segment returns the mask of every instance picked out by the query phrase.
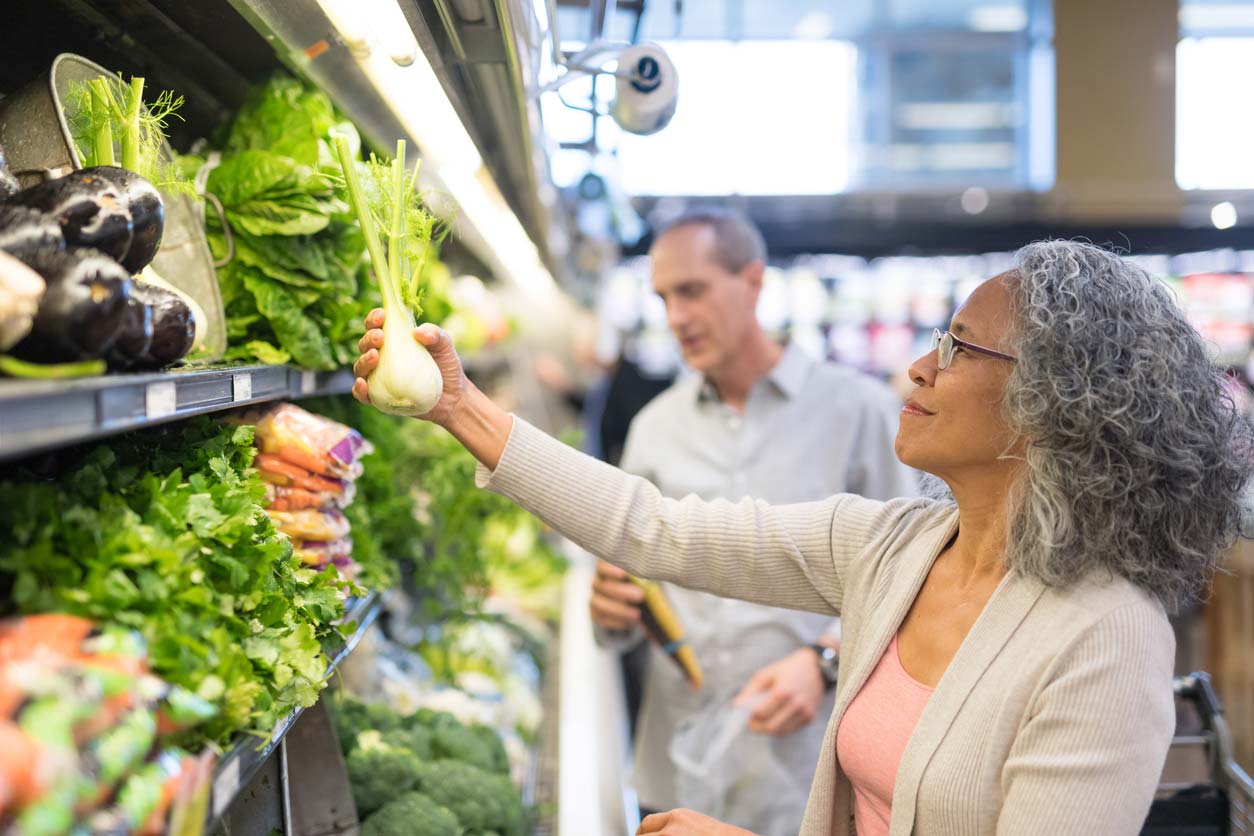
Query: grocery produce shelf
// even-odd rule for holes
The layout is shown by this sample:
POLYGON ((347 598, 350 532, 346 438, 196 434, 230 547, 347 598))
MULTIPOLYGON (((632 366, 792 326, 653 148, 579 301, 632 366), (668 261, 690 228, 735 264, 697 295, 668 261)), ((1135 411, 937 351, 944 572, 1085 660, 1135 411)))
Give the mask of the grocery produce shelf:
POLYGON ((156 373, 117 374, 70 380, 0 380, 0 460, 11 459, 61 446, 198 415, 273 400, 350 392, 353 381, 351 371, 317 372, 282 366, 245 365, 182 369, 156 373))
MULTIPOLYGON (((279 751, 284 738, 305 709, 296 709, 279 722, 270 738, 260 746, 256 737, 246 738, 235 745, 222 758, 215 769, 209 812, 209 822, 216 822, 227 812, 241 791, 248 786, 267 761, 279 751)), ((345 622, 356 622, 356 629, 346 639, 343 647, 333 654, 327 672, 328 678, 352 651, 377 619, 382 607, 381 599, 378 593, 373 592, 351 602, 345 614, 345 622)))

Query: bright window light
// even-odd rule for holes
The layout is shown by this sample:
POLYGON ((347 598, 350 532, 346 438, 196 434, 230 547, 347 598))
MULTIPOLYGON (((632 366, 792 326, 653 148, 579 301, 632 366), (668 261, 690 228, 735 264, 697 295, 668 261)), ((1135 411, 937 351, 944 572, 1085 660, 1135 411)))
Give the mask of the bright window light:
POLYGON ((633 195, 826 194, 844 191, 850 179, 856 83, 856 47, 841 41, 688 41, 663 43, 679 72, 679 100, 675 117, 667 128, 650 137, 623 134, 617 148, 624 190, 633 195))
POLYGON ((1182 40, 1177 49, 1176 182, 1182 189, 1254 189, 1254 155, 1250 151, 1250 137, 1254 135, 1254 109, 1233 100, 1233 91, 1254 76, 1254 38, 1203 38, 1182 40))

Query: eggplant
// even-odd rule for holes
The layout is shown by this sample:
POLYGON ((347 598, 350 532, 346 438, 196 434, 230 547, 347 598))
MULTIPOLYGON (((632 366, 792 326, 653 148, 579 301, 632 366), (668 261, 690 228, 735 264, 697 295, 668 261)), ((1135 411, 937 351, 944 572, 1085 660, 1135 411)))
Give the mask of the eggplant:
POLYGON ((29 334, 11 350, 11 354, 21 359, 36 362, 70 362, 103 358, 126 325, 129 299, 133 285, 130 276, 115 260, 95 250, 49 250, 38 251, 22 259, 45 279, 47 287, 29 334))
POLYGON ((11 172, 8 167, 7 160, 3 147, 0 145, 0 199, 6 198, 20 191, 20 185, 17 179, 11 172))
POLYGON ((65 243, 60 224, 54 219, 31 207, 0 203, 0 250, 20 258, 39 250, 64 249, 65 243))
POLYGON ((179 294, 141 280, 134 283, 132 294, 151 310, 153 334, 150 345, 147 350, 135 359, 132 368, 160 368, 171 365, 186 356, 193 346, 196 332, 196 323, 192 310, 179 294))
POLYGON ((133 235, 129 250, 119 262, 133 275, 138 273, 152 261, 160 245, 164 227, 164 204, 160 193, 147 179, 127 169, 113 166, 97 166, 89 170, 107 178, 117 187, 124 203, 131 215, 133 235))
POLYGON ((122 327, 106 358, 111 369, 124 370, 139 365, 148 352, 153 340, 153 308, 139 298, 137 285, 133 284, 131 295, 128 299, 122 327))
POLYGON ((60 224, 67 246, 95 249, 116 260, 122 260, 130 248, 133 236, 132 219, 118 186, 108 177, 95 173, 95 169, 82 169, 18 192, 9 199, 12 203, 37 209, 52 217, 60 224))

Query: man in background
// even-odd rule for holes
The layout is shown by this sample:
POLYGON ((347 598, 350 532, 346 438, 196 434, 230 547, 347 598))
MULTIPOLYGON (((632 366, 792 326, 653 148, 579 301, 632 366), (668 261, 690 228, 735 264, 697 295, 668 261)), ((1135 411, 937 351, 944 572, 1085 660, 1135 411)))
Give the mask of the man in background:
MULTIPOLYGON (((692 372, 644 407, 631 424, 620 466, 653 482, 666 496, 738 500, 747 495, 774 503, 809 501, 846 491, 883 499, 916 493, 913 477, 892 452, 900 403, 885 385, 851 370, 810 359, 798 347, 776 344, 759 325, 755 314, 767 257, 761 234, 744 216, 724 210, 705 209, 687 213, 659 232, 651 250, 653 286, 665 303, 669 325, 692 372)), ((824 732, 823 718, 831 715, 839 621, 826 616, 772 608, 663 585, 706 677, 703 689, 696 693, 664 652, 654 643, 635 741, 634 783, 644 812, 689 806, 764 836, 798 832, 824 732), (719 810, 702 809, 685 795, 670 744, 695 724, 730 716, 735 699, 756 699, 748 730, 722 758, 720 784, 729 788, 719 810), (762 771, 760 747, 765 741, 778 768, 762 771)), ((590 610, 601 642, 625 650, 644 640, 639 606, 644 594, 619 568, 599 562, 590 610)))

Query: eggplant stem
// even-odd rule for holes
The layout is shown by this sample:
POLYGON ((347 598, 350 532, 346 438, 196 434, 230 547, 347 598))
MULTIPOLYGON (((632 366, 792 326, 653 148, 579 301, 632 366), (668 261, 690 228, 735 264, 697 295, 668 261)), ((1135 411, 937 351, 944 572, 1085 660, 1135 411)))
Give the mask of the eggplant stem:
POLYGON ((32 363, 7 355, 0 355, 0 372, 13 377, 36 379, 51 379, 93 376, 103 374, 106 370, 106 362, 101 359, 64 363, 50 364, 32 363))

